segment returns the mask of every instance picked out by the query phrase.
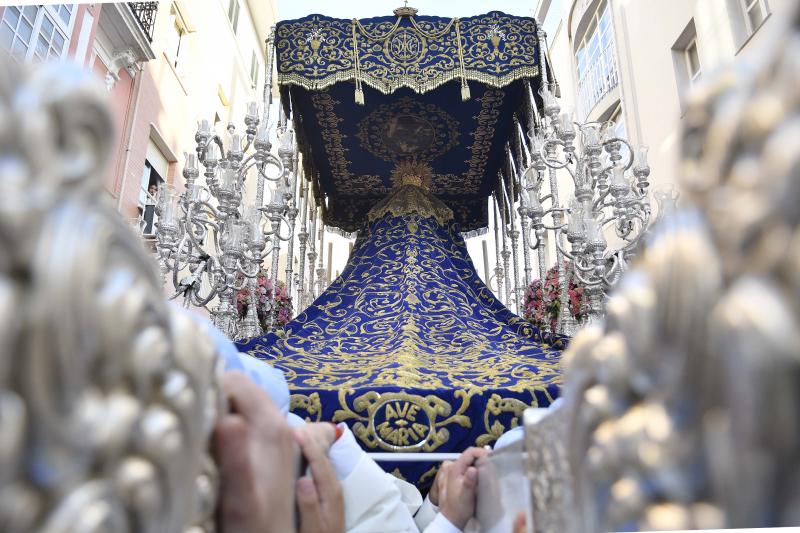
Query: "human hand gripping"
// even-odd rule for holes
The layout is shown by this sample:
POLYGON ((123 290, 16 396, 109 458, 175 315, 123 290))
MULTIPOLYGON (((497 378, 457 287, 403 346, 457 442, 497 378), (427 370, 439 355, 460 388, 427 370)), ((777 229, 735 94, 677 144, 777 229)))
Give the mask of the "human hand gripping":
POLYGON ((244 374, 230 371, 223 376, 222 383, 232 409, 217 424, 214 434, 214 451, 220 471, 220 496, 218 516, 221 531, 225 533, 285 533, 295 531, 294 518, 294 492, 288 488, 293 486, 299 462, 299 451, 285 418, 263 390, 244 374))
POLYGON ((458 528, 463 530, 467 523, 475 514, 476 501, 478 486, 478 473, 474 463, 480 458, 490 453, 487 449, 473 447, 466 450, 455 461, 444 463, 441 470, 441 481, 438 485, 438 498, 440 511, 448 521, 458 528))
POLYGON ((344 500, 341 487, 328 456, 328 451, 335 439, 335 427, 330 424, 320 424, 295 429, 295 437, 309 465, 311 476, 305 475, 297 480, 296 487, 297 502, 300 518, 299 533, 343 533, 345 529, 344 500))

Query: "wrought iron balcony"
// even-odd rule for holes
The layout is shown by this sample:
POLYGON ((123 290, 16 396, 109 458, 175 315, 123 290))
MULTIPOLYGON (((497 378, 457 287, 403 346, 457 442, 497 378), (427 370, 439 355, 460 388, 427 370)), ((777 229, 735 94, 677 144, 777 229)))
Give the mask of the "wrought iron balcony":
POLYGON ((619 78, 615 55, 615 45, 612 40, 578 81, 578 91, 580 111, 585 119, 599 101, 619 84, 619 78))
POLYGON ((149 42, 152 43, 156 14, 158 7, 158 2, 154 1, 150 1, 146 2, 129 2, 128 4, 131 9, 141 28, 147 36, 149 42))

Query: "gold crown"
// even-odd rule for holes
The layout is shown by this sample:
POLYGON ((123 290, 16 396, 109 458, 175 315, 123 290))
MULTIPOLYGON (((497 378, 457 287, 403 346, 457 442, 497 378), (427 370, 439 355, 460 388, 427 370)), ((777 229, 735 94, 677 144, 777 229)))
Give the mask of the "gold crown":
POLYGON ((433 174, 431 167, 427 164, 414 161, 403 161, 398 163, 392 173, 392 182, 395 188, 405 185, 413 185, 429 191, 432 180, 433 174))

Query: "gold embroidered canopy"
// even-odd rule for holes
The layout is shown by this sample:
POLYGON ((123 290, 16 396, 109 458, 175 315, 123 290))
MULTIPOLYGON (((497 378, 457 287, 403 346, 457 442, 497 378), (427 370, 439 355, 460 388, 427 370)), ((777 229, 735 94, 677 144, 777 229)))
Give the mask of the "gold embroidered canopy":
POLYGON ((399 8, 393 17, 345 20, 315 15, 279 23, 276 30, 277 67, 284 105, 292 107, 307 176, 311 177, 317 199, 327 198, 323 214, 326 224, 349 232, 360 229, 370 208, 390 192, 399 170, 412 163, 430 168, 429 190, 451 209, 463 232, 484 228, 488 222, 487 201, 508 158, 506 151, 518 144, 518 132, 512 118, 526 113, 527 91, 536 94, 543 55, 538 46, 538 27, 535 19, 494 12, 464 19, 417 16, 414 8, 399 8))

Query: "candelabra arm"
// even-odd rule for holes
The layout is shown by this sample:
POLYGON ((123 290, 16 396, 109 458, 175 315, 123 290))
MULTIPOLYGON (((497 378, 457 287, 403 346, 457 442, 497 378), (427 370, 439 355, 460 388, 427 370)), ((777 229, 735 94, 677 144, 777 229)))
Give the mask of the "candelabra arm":
POLYGON ((603 146, 613 143, 620 142, 628 147, 628 161, 624 167, 625 170, 629 170, 633 164, 634 160, 634 155, 633 157, 634 150, 631 144, 627 140, 617 137, 607 139, 603 142, 603 146))
POLYGON ((554 146, 561 146, 562 148, 568 145, 559 139, 550 139, 543 143, 540 149, 540 154, 541 159, 547 167, 557 170, 562 169, 566 169, 572 173, 568 166, 573 160, 567 156, 563 162, 548 155, 555 152, 554 146))
POLYGON ((613 259, 613 264, 602 277, 602 279, 606 286, 612 286, 614 283, 613 279, 619 269, 620 270, 622 267, 622 261, 616 253, 611 256, 613 259))
POLYGON ((255 263, 255 259, 248 256, 245 251, 242 258, 237 258, 236 263, 237 271, 247 278, 255 279, 258 275, 260 269, 260 265, 255 263), (244 266, 248 264, 251 266, 244 266), (243 259, 245 260, 243 263, 243 259))
POLYGON ((553 231, 560 230, 567 226, 567 225, 568 224, 564 223, 557 226, 550 226, 543 224, 542 223, 542 228, 553 231))
POLYGON ((260 161, 253 161, 252 165, 256 166, 260 177, 265 180, 273 182, 276 182, 283 177, 284 169, 284 163, 276 156, 271 153, 267 152, 264 155, 264 160, 260 161), (277 166, 277 176, 273 178, 266 174, 265 169, 271 165, 277 166))
POLYGON ((597 212, 607 207, 612 207, 614 203, 609 203, 604 201, 610 196, 610 189, 606 189, 592 204, 593 211, 597 212))
MULTIPOLYGON (((558 237, 555 241, 555 245, 557 249, 558 252, 563 256, 569 259, 574 263, 575 259, 573 255, 569 252, 568 252, 563 248, 561 243, 558 237)), ((557 233, 560 233, 560 229, 556 229, 557 233)))
POLYGON ((588 273, 594 271, 594 266, 590 265, 589 266, 585 266, 579 262, 580 260, 581 259, 577 259, 575 262, 574 266, 578 271, 588 273))

